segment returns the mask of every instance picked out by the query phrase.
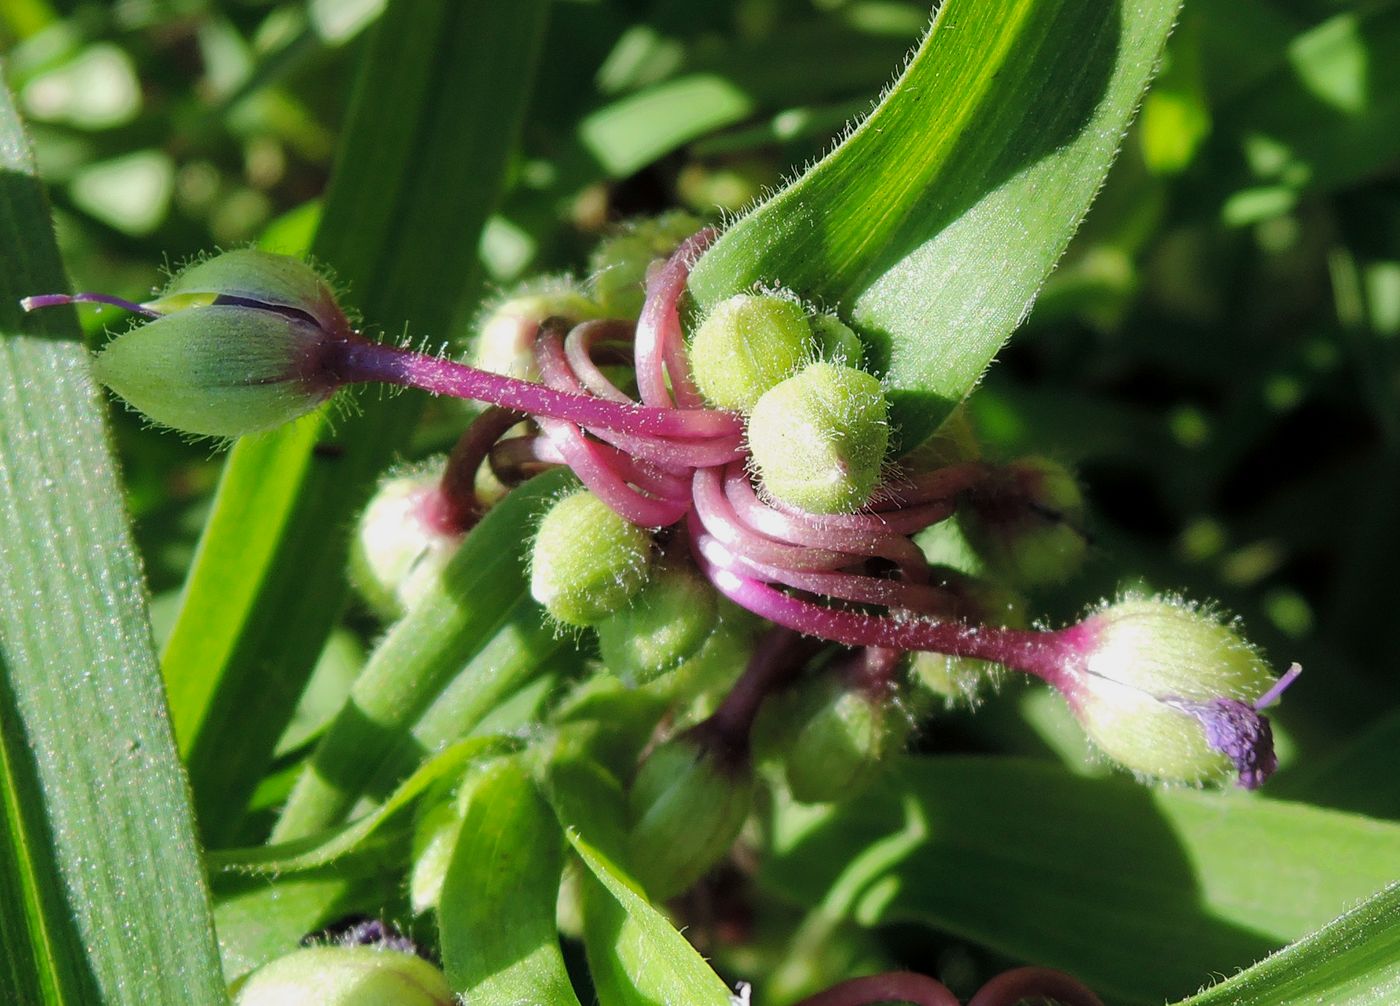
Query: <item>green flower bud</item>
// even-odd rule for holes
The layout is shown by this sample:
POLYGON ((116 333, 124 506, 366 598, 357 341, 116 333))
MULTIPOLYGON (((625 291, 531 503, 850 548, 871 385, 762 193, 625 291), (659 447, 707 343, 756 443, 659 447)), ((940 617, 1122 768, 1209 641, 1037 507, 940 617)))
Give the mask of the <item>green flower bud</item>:
POLYGON ((813 335, 802 306, 794 301, 775 296, 741 294, 719 303, 712 309, 694 333, 690 349, 695 383, 705 398, 718 407, 746 413, 753 409, 760 396, 792 374, 813 355, 813 335))
POLYGON ((715 590, 690 567, 672 564, 656 570, 629 606, 614 613, 596 625, 601 655, 607 668, 630 684, 642 684, 675 669, 697 653, 715 628, 717 603, 715 590))
POLYGON ((351 543, 349 570, 351 582, 369 606, 385 620, 395 620, 416 603, 439 576, 462 541, 462 534, 444 530, 436 518, 432 502, 439 490, 443 462, 439 459, 415 472, 394 477, 383 483, 362 515, 351 543))
POLYGON ((591 626, 624 607, 647 581, 652 551, 650 534, 625 520, 594 494, 583 489, 559 500, 542 519, 533 546, 531 565, 531 593, 557 621, 576 626, 591 626))
POLYGON ((538 380, 533 347, 538 326, 547 318, 560 317, 576 322, 602 317, 602 309, 569 279, 560 278, 539 283, 527 284, 493 305, 478 323, 472 363, 481 369, 525 380, 538 380))
POLYGON ((819 314, 810 319, 810 326, 816 347, 823 360, 859 369, 864 355, 864 347, 859 337, 834 314, 819 314))
POLYGON ((701 228, 702 222, 689 214, 677 210, 655 218, 637 221, 618 233, 600 243, 590 260, 593 294, 609 317, 635 318, 639 315, 644 301, 644 286, 647 270, 653 261, 670 255, 681 242, 701 228))
POLYGON ((768 756, 782 761, 792 797, 803 803, 823 803, 852 797, 867 787, 877 776, 889 758, 903 749, 911 727, 909 718, 888 695, 849 685, 839 674, 825 673, 778 694, 765 703, 755 727, 755 745, 768 756))
POLYGON ((1045 458, 1029 457, 1007 464, 999 477, 965 496, 957 516, 969 541, 984 558, 991 570, 1016 584, 1038 585, 1058 583, 1077 571, 1087 553, 1087 541, 1083 531, 1084 503, 1080 489, 1067 468, 1045 458))
POLYGON ((441 970, 411 954, 377 948, 321 946, 303 949, 270 962, 251 974, 237 991, 236 1006, 451 1006, 456 1002, 441 970))
POLYGON ((754 777, 746 760, 715 749, 692 733, 679 736, 655 749, 639 769, 628 795, 631 829, 629 836, 630 861, 636 878, 653 898, 664 899, 684 891, 727 853, 748 815, 754 791, 754 777))
POLYGON ((828 363, 814 363, 761 396, 749 419, 748 434, 752 459, 765 491, 775 499, 810 513, 829 514, 855 511, 864 505, 879 481, 889 438, 888 403, 877 378, 861 371, 828 363))
POLYGON ((337 385, 322 369, 323 347, 351 331, 328 286, 312 269, 297 260, 253 250, 228 252, 193 266, 175 278, 160 298, 145 306, 166 315, 113 339, 95 358, 94 371, 99 380, 155 422, 194 434, 234 437, 274 428, 315 409, 332 395, 337 385))
POLYGON ((1072 630, 1081 655, 1076 666, 1071 666, 1061 688, 1089 738, 1110 758, 1137 773, 1163 780, 1196 783, 1235 777, 1241 785, 1252 789, 1264 781, 1276 765, 1269 722, 1257 711, 1272 702, 1291 677, 1277 683, 1260 655, 1229 626, 1180 600, 1132 597, 1108 606, 1072 630))

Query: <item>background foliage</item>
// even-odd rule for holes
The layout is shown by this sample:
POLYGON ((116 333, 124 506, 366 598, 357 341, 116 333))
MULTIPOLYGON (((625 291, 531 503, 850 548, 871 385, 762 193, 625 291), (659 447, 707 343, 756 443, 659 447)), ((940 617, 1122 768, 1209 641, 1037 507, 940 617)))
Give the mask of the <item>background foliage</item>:
MULTIPOLYGON (((1097 556, 1080 579, 1035 600, 1045 617, 1062 620, 1133 582, 1219 600, 1280 665, 1298 659, 1307 670, 1276 719, 1283 766, 1263 796, 1148 793, 1108 778, 1052 695, 1010 687, 976 713, 941 713, 919 734, 915 757, 864 804, 829 809, 767 808, 765 869, 722 876, 676 909, 724 977, 757 979, 764 1003, 787 1001, 850 972, 897 964, 934 972, 961 990, 1017 959, 1072 966, 1117 1002, 1175 999, 1310 932, 1394 879, 1400 801, 1389 766, 1400 737, 1400 669, 1390 635, 1400 545, 1400 111, 1400 3, 1297 0, 1187 0, 1158 78, 1099 198, 1024 325, 971 401, 976 426, 993 454, 1044 452, 1075 464, 1093 502, 1097 556), (1177 936, 1178 951, 1142 960, 1133 948, 1177 936), (1085 835, 1127 833, 1110 851, 1085 844, 1085 835), (1033 838, 983 847, 986 833, 1033 838), (1096 919, 1065 936, 1063 919, 1096 919)), ((169 262, 244 242, 335 259, 357 305, 384 329, 462 345, 483 295, 532 274, 577 268, 610 224, 681 203, 706 216, 734 212, 827 149, 849 118, 865 112, 928 20, 921 4, 780 0, 711 3, 560 2, 489 31, 494 74, 475 80, 448 15, 424 13, 376 36, 374 0, 214 3, 186 0, 89 4, 25 0, 0 6, 6 80, 27 123, 73 287, 142 298, 169 262), (398 195, 327 189, 341 135, 367 130, 386 161, 360 173, 412 180, 398 195), (347 94, 369 59, 405 69, 403 86, 347 124, 347 94), (423 147, 444 121, 463 124, 452 146, 423 147), (521 134, 492 128, 518 106, 521 134)), ((317 473, 316 433, 236 449, 214 507, 223 454, 148 430, 119 407, 110 411, 180 746, 205 839, 216 848, 261 842, 313 742, 340 704, 381 627, 344 596, 331 562, 311 592, 257 578, 302 571, 295 556, 258 552, 270 515, 238 512, 239 478, 285 487, 283 520, 341 527, 383 463, 444 450, 463 421, 460 408, 403 397, 384 407, 395 419, 368 448, 353 419, 338 428, 354 476, 344 483, 317 473), (266 639, 223 654, 204 649, 223 619, 266 626, 266 639), (229 545, 204 550, 176 636, 167 640, 210 508, 229 545)), ((353 855, 327 854, 274 889, 261 876, 214 872, 224 966, 234 974, 350 911, 405 916, 401 890, 358 845, 353 855)), ((585 831, 571 851, 586 863, 594 926, 669 959, 668 926, 628 901, 599 836, 585 831)), ((1265 966, 1347 981, 1368 962, 1325 933, 1265 966)), ((648 1001, 622 952, 593 971, 619 1001, 648 1001)), ((1351 924, 1395 940, 1394 892, 1353 915, 1351 924)), ((537 633, 522 651, 567 673, 580 657, 537 633)), ((544 807, 501 790, 510 825, 532 835, 544 807)), ((480 967, 443 942, 449 974, 480 967)), ((565 940, 563 966, 581 974, 579 943, 565 940)), ((100 341, 103 315, 84 312, 85 337, 100 341)), ((522 618, 511 594, 490 618, 522 618)), ((5 271, 17 282, 19 256, 6 246, 5 271)))

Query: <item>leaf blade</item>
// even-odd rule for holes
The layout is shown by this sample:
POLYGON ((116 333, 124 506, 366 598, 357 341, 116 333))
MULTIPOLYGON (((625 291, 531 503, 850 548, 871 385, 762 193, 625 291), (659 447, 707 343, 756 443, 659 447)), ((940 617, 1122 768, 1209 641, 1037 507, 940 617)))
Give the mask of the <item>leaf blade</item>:
POLYGON ((1097 192, 1153 71, 1178 7, 1175 1, 1084 5, 1054 0, 1004 0, 995 4, 948 0, 903 75, 872 115, 825 160, 732 227, 697 265, 689 287, 704 307, 753 284, 781 284, 844 315, 865 336, 875 371, 883 374, 906 449, 919 444, 969 391, 1007 337, 1019 325, 1097 192))
POLYGON ((44 196, 8 92, 0 91, 0 241, 7 250, 7 266, 0 274, 0 512, 7 530, 0 540, 0 815, 0 890, 4 903, 0 964, 5 988, 20 1002, 69 1003, 224 1002, 225 996, 185 782, 165 714, 140 573, 103 424, 101 404, 71 310, 23 316, 19 297, 63 289, 64 281, 44 196))

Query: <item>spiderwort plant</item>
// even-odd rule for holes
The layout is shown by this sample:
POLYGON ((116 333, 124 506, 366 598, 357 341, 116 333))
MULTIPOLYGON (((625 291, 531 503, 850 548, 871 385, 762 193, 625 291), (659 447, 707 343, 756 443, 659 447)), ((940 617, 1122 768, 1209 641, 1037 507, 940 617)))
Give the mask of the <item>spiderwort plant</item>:
MULTIPOLYGON (((316 410, 347 386, 374 381, 487 403, 446 458, 388 481, 360 521, 350 571, 366 600, 388 620, 410 611, 445 575, 453 554, 498 495, 543 468, 568 467, 583 486, 554 499, 538 521, 530 553, 529 592, 562 631, 596 633, 603 659, 627 683, 693 699, 717 682, 721 693, 688 727, 641 757, 628 786, 626 855, 636 881, 656 900, 681 895, 728 853, 748 818, 760 776, 755 763, 776 762, 795 800, 839 801, 866 786, 904 743, 912 725, 902 700, 909 653, 964 670, 997 667, 1039 678, 1060 692, 1087 735, 1107 757, 1140 776, 1175 782, 1261 786, 1277 766, 1266 709, 1298 674, 1296 666, 1277 682, 1258 653, 1215 615, 1174 598, 1127 596, 1060 630, 1020 628, 1016 595, 1000 582, 1043 583, 1061 579, 1084 557, 1083 500, 1067 471, 1041 458, 994 465, 962 446, 914 452, 901 464, 890 460, 888 405, 879 378, 852 365, 864 356, 847 327, 784 293, 748 293, 722 302, 683 332, 683 301, 689 269, 716 236, 705 228, 650 266, 637 318, 616 318, 574 292, 507 301, 487 323, 477 359, 513 373, 500 373, 368 339, 355 330, 324 279, 299 261, 246 249, 194 264, 154 300, 135 305, 92 294, 29 297, 27 309, 69 302, 115 303, 146 319, 97 353, 98 377, 152 420, 193 434, 241 437, 316 410), (955 520, 989 572, 982 577, 941 564, 912 537, 955 520), (769 624, 754 644, 732 613, 740 610, 769 624), (703 669, 745 653, 748 662, 739 677, 703 669)), ((441 978, 413 957, 358 958, 326 947, 279 960, 251 976, 238 1001, 270 1001, 292 989, 344 980, 441 1002, 441 978)), ((457 797, 429 805, 420 823, 410 887, 418 910, 438 909, 473 789, 465 782, 457 797)), ((857 1006, 894 995, 916 1003, 956 1004, 944 985, 922 976, 897 973, 843 983, 807 1001, 809 1006, 857 1006)), ((1092 1005, 1095 996, 1068 976, 1037 970, 997 978, 970 1001, 985 1006, 1041 994, 1092 1005)), ((638 722, 648 730, 664 704, 638 722)))
MULTIPOLYGON (((1007 628, 978 612, 963 581, 931 564, 909 536, 961 513, 991 562, 1034 582, 1060 577, 1082 555, 1082 500, 1066 472, 1038 458, 1003 466, 971 459, 905 472, 887 461, 888 419, 879 380, 862 370, 826 360, 805 311, 790 295, 752 294, 724 301, 701 319, 687 346, 680 308, 690 268, 716 235, 706 228, 685 239, 651 270, 638 319, 526 320, 536 383, 368 339, 354 331, 325 282, 300 262, 251 250, 226 253, 190 267, 154 302, 124 305, 152 320, 113 340, 96 358, 100 379, 154 420, 193 433, 242 436, 313 410, 346 385, 374 381, 487 402, 494 407, 473 423, 436 481, 415 490, 407 520, 459 536, 485 505, 474 485, 484 463, 509 484, 529 466, 568 465, 586 488, 556 502, 540 523, 531 564, 531 591, 553 618, 584 628, 621 616, 648 581, 655 553, 665 550, 668 565, 691 564, 723 598, 781 628, 875 654, 867 690, 889 687, 903 652, 928 652, 983 661, 1038 677, 1061 692, 1090 738, 1109 758, 1146 777, 1193 783, 1231 778, 1246 789, 1260 786, 1277 766, 1268 719, 1262 712, 1297 672, 1277 683, 1260 656, 1229 627, 1207 612, 1168 598, 1127 597, 1057 631, 1007 628), (629 359, 636 397, 599 366, 601 357, 629 359), (530 433, 502 436, 527 417, 530 433)), ((704 732, 706 750, 745 751, 757 703, 704 732)), ((29 308, 106 297, 31 297, 29 308)))

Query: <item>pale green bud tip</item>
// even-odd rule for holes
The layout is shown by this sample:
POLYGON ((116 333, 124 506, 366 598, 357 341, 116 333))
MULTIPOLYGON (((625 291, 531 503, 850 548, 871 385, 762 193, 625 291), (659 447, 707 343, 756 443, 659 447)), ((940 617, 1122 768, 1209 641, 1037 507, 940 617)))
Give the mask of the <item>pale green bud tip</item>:
POLYGON ((363 947, 314 947, 297 951, 259 968, 244 982, 235 999, 236 1006, 411 1006, 449 1006, 455 1001, 442 971, 418 957, 397 951, 363 947))
POLYGON ((534 542, 531 563, 531 594, 557 621, 576 626, 590 626, 624 607, 648 579, 652 540, 646 531, 626 521, 595 495, 585 490, 560 499, 542 519, 534 542))
POLYGON ((815 363, 765 393, 754 408, 747 425, 752 461, 766 492, 775 499, 810 513, 827 514, 852 512, 865 505, 879 481, 889 439, 888 402, 877 378, 860 370, 828 363, 815 363))
POLYGON ((274 428, 319 407, 338 387, 323 365, 326 346, 351 332, 328 287, 313 269, 296 260, 253 250, 228 252, 194 265, 175 278, 161 297, 146 307, 166 315, 113 339, 97 356, 94 367, 97 378, 155 422, 195 434, 234 437, 274 428))
POLYGON ((462 540, 462 534, 443 529, 433 504, 439 492, 442 465, 440 461, 418 472, 393 478, 383 483, 362 515, 351 543, 349 569, 351 582, 368 605, 385 619, 397 618, 416 603, 441 574, 462 540))
POLYGON ((818 314, 809 321, 816 347, 822 358, 828 361, 852 367, 859 367, 863 360, 864 346, 855 332, 834 315, 828 314, 818 314))
POLYGON ((224 302, 240 302, 266 309, 304 315, 317 327, 340 336, 348 334, 351 327, 337 304, 334 291, 316 270, 299 259, 254 249, 237 249, 195 262, 176 275, 156 300, 144 306, 163 314, 224 302))
POLYGON ((986 486, 967 495, 958 516, 969 539, 994 571, 1018 584, 1034 585, 1062 582, 1079 568, 1087 552, 1087 539, 1083 530, 1085 512, 1083 496, 1074 477, 1064 466, 1045 458, 1027 457, 1008 464, 986 486))
POLYGON ((644 285, 648 269, 652 262, 667 256, 684 240, 702 227, 702 222, 688 213, 676 211, 653 218, 636 221, 620 232, 601 242, 590 260, 593 295, 611 317, 636 318, 644 303, 644 285))
POLYGON ((690 348, 695 382, 705 398, 718 407, 748 413, 763 394, 796 371, 813 353, 812 333, 803 308, 793 301, 776 296, 743 294, 727 299, 714 307, 695 331, 690 348))
POLYGON ((1088 735, 1108 756, 1135 772, 1165 780, 1195 783, 1235 778, 1240 785, 1253 789, 1264 781, 1276 765, 1268 719, 1258 713, 1291 678, 1279 685, 1260 655, 1228 625, 1189 604, 1174 599, 1134 597, 1110 605, 1073 630, 1082 653, 1081 666, 1068 676, 1063 689, 1088 735))
POLYGON ((538 380, 538 371, 534 361, 534 345, 539 325, 548 318, 558 317, 574 323, 601 317, 602 309, 569 279, 555 279, 539 284, 523 286, 495 304, 478 322, 472 363, 478 368, 521 379, 538 380))
POLYGON ((657 570, 628 606, 598 623, 596 627, 603 662, 614 674, 633 684, 645 683, 679 666, 698 652, 714 628, 717 616, 717 599, 713 588, 688 566, 668 565, 657 570))
POLYGON ((731 758, 690 735, 683 735, 656 748, 640 768, 629 792, 629 809, 632 825, 629 837, 630 861, 637 877, 651 896, 660 900, 684 891, 727 853, 749 813, 754 789, 753 775, 746 758, 731 758))

